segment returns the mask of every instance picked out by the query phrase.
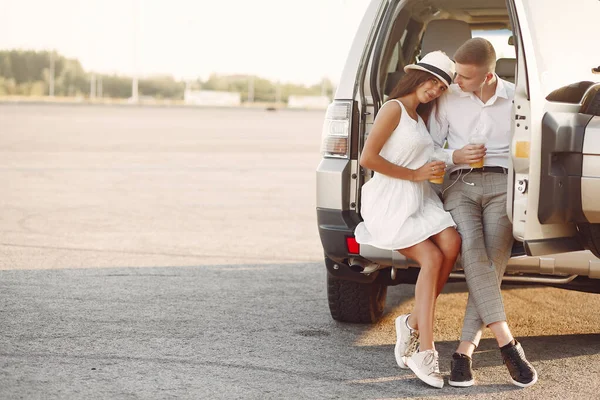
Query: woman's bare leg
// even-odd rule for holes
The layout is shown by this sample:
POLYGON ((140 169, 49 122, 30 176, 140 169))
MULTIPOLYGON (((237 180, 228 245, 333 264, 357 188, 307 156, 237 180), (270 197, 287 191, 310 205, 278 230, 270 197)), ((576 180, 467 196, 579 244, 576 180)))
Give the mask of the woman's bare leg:
MULTIPOLYGON (((443 260, 439 273, 436 294, 436 299, 443 289, 453 268, 461 248, 461 238, 455 228, 448 228, 443 231, 429 238, 438 248, 442 252, 443 260)), ((414 330, 419 328, 417 307, 418 303, 416 303, 412 314, 409 316, 408 323, 414 330)))
POLYGON ((434 349, 433 328, 435 309, 435 302, 437 295, 438 280, 444 258, 441 250, 430 240, 428 239, 411 247, 399 250, 400 253, 418 262, 421 268, 418 277, 415 290, 415 312, 419 326, 419 345, 420 351, 434 349))
POLYGON ((431 237, 431 239, 441 251, 444 257, 444 261, 443 261, 438 282, 437 293, 438 297, 442 291, 453 268, 461 248, 461 243, 462 243, 459 233, 453 228, 448 228, 438 234, 431 237))

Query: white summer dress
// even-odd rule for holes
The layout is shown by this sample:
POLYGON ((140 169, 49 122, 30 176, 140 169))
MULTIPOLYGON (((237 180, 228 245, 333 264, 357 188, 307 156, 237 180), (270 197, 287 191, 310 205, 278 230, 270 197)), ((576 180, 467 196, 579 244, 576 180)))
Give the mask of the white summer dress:
MULTIPOLYGON (((383 249, 394 250, 410 247, 450 227, 456 226, 450 214, 444 210, 441 201, 430 185, 428 181, 416 182, 394 178, 375 172, 374 176, 362 187, 361 206, 360 210, 363 220, 355 229, 356 242, 383 249)), ((381 150, 380 155, 391 163, 407 168, 418 169, 428 162, 429 156, 434 152, 434 143, 420 115, 418 122, 411 118, 400 101, 395 99, 402 109, 402 115, 399 123, 381 150)))

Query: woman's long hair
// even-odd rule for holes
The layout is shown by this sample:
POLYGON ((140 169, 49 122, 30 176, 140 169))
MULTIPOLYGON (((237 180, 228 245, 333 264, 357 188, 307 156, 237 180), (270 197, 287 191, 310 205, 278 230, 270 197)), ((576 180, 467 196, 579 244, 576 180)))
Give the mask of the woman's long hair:
MULTIPOLYGON (((439 79, 427 72, 419 70, 410 69, 400 80, 390 94, 390 99, 397 99, 414 92, 422 83, 432 79, 439 79)), ((429 119, 432 110, 438 99, 436 99, 427 103, 420 103, 416 110, 426 124, 429 119)))

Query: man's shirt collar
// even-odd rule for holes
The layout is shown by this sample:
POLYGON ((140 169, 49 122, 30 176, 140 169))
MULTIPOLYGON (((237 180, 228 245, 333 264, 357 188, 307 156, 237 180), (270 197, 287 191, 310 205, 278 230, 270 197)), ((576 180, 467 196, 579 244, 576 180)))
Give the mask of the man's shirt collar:
MULTIPOLYGON (((495 93, 490 100, 494 99, 494 97, 500 97, 508 100, 508 95, 504 81, 500 78, 494 73, 497 81, 495 93)), ((473 92, 466 92, 462 91, 462 90, 458 84, 452 84, 450 88, 452 92, 457 94, 461 97, 471 97, 475 99, 478 99, 473 92)))

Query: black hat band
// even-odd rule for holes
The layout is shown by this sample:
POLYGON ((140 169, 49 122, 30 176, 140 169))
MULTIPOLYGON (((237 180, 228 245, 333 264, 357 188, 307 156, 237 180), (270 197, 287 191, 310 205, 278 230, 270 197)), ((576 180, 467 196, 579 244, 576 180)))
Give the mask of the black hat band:
POLYGON ((420 66, 432 72, 437 74, 446 80, 446 83, 449 85, 452 81, 451 77, 444 71, 441 69, 429 64, 420 62, 416 64, 416 65, 420 66))

